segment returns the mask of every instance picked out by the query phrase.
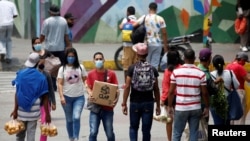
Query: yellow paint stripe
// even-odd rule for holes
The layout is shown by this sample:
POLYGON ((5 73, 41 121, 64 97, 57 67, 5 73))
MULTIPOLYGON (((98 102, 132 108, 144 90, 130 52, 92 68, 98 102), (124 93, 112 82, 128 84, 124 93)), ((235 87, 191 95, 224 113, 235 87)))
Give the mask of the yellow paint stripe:
MULTIPOLYGON (((105 62, 104 67, 108 69, 117 70, 117 68, 114 61, 112 60, 105 60, 105 62)), ((91 70, 91 69, 95 68, 93 61, 83 61, 82 63, 87 70, 91 70)), ((244 64, 246 65, 244 66, 247 71, 250 72, 250 63, 246 63, 248 64, 244 64)), ((214 69, 213 65, 211 65, 209 66, 210 70, 210 71, 214 70, 214 69)), ((199 62, 195 62, 196 66, 199 62)), ((226 65, 228 64, 227 62, 226 65)))

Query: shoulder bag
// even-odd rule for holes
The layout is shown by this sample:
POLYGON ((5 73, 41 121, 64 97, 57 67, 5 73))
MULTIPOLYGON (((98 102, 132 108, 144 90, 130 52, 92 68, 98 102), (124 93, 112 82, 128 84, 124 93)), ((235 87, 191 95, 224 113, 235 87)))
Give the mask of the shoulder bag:
POLYGON ((228 98, 227 96, 229 108, 228 109, 229 113, 228 118, 230 120, 237 120, 241 118, 243 114, 243 109, 239 95, 236 89, 235 89, 232 77, 232 73, 230 70, 232 90, 229 90, 229 89, 225 87, 225 88, 229 93, 228 98))

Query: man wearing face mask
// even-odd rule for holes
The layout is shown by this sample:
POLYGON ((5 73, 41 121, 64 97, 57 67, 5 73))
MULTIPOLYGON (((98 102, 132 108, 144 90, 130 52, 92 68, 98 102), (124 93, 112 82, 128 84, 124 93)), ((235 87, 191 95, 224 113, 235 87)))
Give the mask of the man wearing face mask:
MULTIPOLYGON (((73 38, 72 29, 70 28, 72 28, 74 24, 74 20, 77 19, 71 14, 73 13, 66 13, 64 16, 64 17, 67 22, 69 29, 68 36, 69 34, 69 40, 71 44, 72 47, 73 38)), ((66 44, 65 42, 65 46, 66 48, 66 44)))
MULTIPOLYGON (((231 70, 233 71, 238 80, 240 84, 239 89, 238 87, 237 91, 241 99, 241 103, 243 108, 243 112, 246 108, 246 99, 244 86, 244 82, 247 81, 249 84, 250 80, 250 75, 244 67, 245 63, 248 62, 249 62, 248 54, 244 52, 238 52, 234 61, 226 66, 226 69, 231 70)), ((247 112, 245 111, 242 117, 238 120, 235 120, 234 119, 233 124, 238 125, 245 125, 246 120, 247 112)))
MULTIPOLYGON (((117 91, 117 99, 113 101, 113 107, 96 105, 100 107, 98 111, 96 111, 90 110, 89 122, 90 130, 89 141, 95 141, 97 140, 97 136, 100 123, 102 121, 106 135, 107 139, 107 141, 115 141, 115 135, 113 129, 113 120, 114 112, 113 110, 117 102, 119 93, 117 91)), ((95 65, 95 69, 91 70, 88 74, 88 76, 86 82, 86 86, 90 101, 93 100, 92 92, 95 79, 96 80, 106 82, 114 84, 118 84, 117 78, 115 73, 113 72, 115 71, 108 70, 104 68, 104 58, 103 53, 99 52, 96 52, 93 57, 95 65)))

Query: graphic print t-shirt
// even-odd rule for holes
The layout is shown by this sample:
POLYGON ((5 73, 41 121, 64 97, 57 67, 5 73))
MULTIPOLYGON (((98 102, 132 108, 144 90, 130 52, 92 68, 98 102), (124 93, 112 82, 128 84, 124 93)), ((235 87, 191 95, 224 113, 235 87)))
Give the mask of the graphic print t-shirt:
POLYGON ((73 67, 67 66, 63 67, 63 66, 60 67, 58 73, 58 78, 63 78, 64 80, 63 90, 63 94, 70 97, 77 97, 83 95, 85 90, 84 89, 84 85, 82 80, 82 76, 87 76, 87 73, 83 65, 81 65, 82 69, 79 68, 75 69, 71 68, 73 67))

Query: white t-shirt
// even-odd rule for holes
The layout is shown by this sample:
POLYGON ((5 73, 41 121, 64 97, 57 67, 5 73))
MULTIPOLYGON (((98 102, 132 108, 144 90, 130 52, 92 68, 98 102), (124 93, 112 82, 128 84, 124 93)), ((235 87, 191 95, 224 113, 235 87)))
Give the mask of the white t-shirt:
MULTIPOLYGON (((224 70, 221 76, 224 82, 224 86, 228 89, 232 88, 231 87, 231 82, 232 84, 230 72, 229 70, 224 70)), ((236 77, 234 73, 233 72, 232 70, 232 78, 235 90, 236 88, 237 90, 240 84, 239 83, 239 82, 236 77)), ((213 80, 218 77, 219 77, 217 73, 217 70, 215 70, 211 72, 211 75, 215 77, 212 77, 213 80)), ((228 96, 228 92, 225 88, 224 91, 226 95, 227 96, 228 96)))
POLYGON ((13 20, 14 22, 13 16, 17 16, 18 15, 16 7, 14 3, 6 0, 0 0, 0 26, 4 26, 13 25, 13 20))
POLYGON ((162 28, 166 28, 166 24, 164 20, 161 16, 154 14, 147 14, 149 15, 144 15, 140 17, 137 21, 140 25, 143 21, 145 16, 145 23, 143 24, 145 24, 147 35, 146 33, 147 38, 147 42, 149 45, 156 46, 160 46, 162 43, 161 34, 161 30, 162 28))
POLYGON ((71 97, 78 97, 84 95, 85 89, 84 84, 82 80, 83 75, 84 76, 87 76, 87 74, 86 70, 83 65, 80 65, 81 69, 80 68, 74 69, 70 66, 67 66, 67 64, 64 68, 62 65, 59 69, 57 78, 62 78, 64 79, 63 90, 63 95, 65 95, 71 97))

